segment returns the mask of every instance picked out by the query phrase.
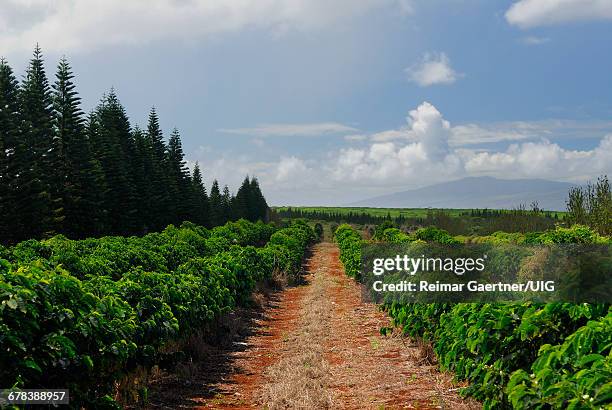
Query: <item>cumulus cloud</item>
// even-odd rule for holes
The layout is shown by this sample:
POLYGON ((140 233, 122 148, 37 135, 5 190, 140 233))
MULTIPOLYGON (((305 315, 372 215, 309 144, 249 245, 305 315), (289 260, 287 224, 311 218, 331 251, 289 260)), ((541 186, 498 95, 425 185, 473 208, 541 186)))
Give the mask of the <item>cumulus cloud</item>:
POLYGON ((591 150, 582 151, 565 149, 558 145, 547 140, 536 142, 527 142, 519 144, 512 144, 505 152, 491 152, 467 153, 464 159, 466 172, 473 174, 485 174, 497 176, 510 175, 515 178, 526 177, 534 177, 558 179, 579 180, 588 178, 603 173, 610 173, 612 169, 612 135, 608 135, 601 140, 598 146, 591 150))
POLYGON ((276 182, 288 182, 293 181, 298 184, 306 178, 310 172, 310 171, 304 160, 301 159, 294 156, 282 157, 276 166, 275 179, 276 182))
POLYGON ((200 160, 206 176, 219 178, 223 182, 235 187, 247 173, 257 175, 266 194, 274 204, 340 204, 395 190, 421 186, 463 177, 483 175, 506 178, 542 178, 582 182, 600 175, 612 173, 612 134, 601 133, 611 124, 602 122, 591 126, 568 121, 514 122, 488 127, 473 124, 452 126, 435 106, 428 102, 424 102, 408 112, 406 125, 398 130, 387 132, 388 139, 379 137, 385 132, 370 135, 366 141, 361 133, 352 135, 361 143, 359 147, 349 145, 328 152, 322 156, 307 157, 298 155, 288 155, 266 162, 256 161, 252 158, 228 155, 215 158, 213 151, 201 150, 210 160, 200 160), (591 150, 567 149, 550 140, 563 125, 580 131, 587 129, 594 133, 599 129, 599 143, 591 150), (507 148, 490 150, 470 146, 479 142, 514 141, 507 148))
POLYGON ((451 134, 449 122, 444 119, 439 111, 430 103, 424 102, 415 109, 410 111, 407 118, 408 125, 401 130, 394 132, 387 132, 387 137, 393 139, 404 138, 402 142, 384 142, 383 133, 374 134, 375 142, 362 149, 353 148, 341 149, 332 165, 325 169, 330 173, 332 180, 363 184, 403 185, 407 179, 427 176, 429 181, 434 181, 438 178, 447 177, 457 172, 461 172, 460 163, 456 155, 450 151, 448 142, 451 134))
POLYGON ((612 19, 612 6, 609 0, 520 0, 513 4, 505 13, 506 20, 511 24, 523 28, 552 25, 561 23, 577 21, 612 19))
POLYGON ((357 129, 343 124, 332 122, 327 122, 323 123, 297 124, 263 124, 255 127, 247 128, 221 129, 217 131, 231 134, 246 135, 260 137, 279 137, 286 136, 307 137, 343 133, 359 131, 357 129))
POLYGON ((378 8, 391 6, 406 10, 409 3, 403 0, 363 0, 356 2, 349 0, 227 0, 220 1, 206 0, 76 0, 66 1, 44 0, 3 0, 0 21, 1 32, 0 47, 3 51, 28 50, 37 42, 43 42, 46 50, 63 52, 94 48, 98 46, 119 45, 140 45, 163 39, 196 41, 211 35, 251 28, 269 30, 274 33, 290 30, 309 30, 334 25, 340 21, 364 14, 378 8))
POLYGON ((409 112, 406 126, 399 130, 373 134, 368 145, 362 148, 349 147, 330 154, 327 162, 311 166, 310 171, 318 173, 318 180, 332 181, 339 186, 371 187, 376 186, 396 186, 407 187, 433 183, 470 175, 487 175, 507 178, 534 177, 571 180, 584 180, 602 173, 612 173, 612 134, 601 139, 599 145, 591 150, 569 150, 543 137, 544 126, 560 125, 550 121, 538 123, 520 122, 508 123, 505 130, 486 129, 474 124, 453 127, 432 104, 425 102, 409 112), (471 143, 531 139, 532 140, 512 144, 503 150, 486 151, 481 148, 465 148, 471 143), (390 139, 381 138, 385 133, 390 139))
POLYGON ((425 53, 420 62, 412 66, 405 69, 409 80, 422 87, 440 84, 453 84, 461 75, 454 70, 450 64, 450 60, 445 53, 429 52, 431 53, 425 53))

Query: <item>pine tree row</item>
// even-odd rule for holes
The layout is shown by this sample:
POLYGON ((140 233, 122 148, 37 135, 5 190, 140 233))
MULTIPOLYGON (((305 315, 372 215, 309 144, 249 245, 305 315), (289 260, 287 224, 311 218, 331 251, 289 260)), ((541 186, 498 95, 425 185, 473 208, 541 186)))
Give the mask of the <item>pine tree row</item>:
POLYGON ((208 196, 200 169, 197 164, 191 173, 187 167, 178 130, 174 128, 166 144, 155 109, 151 110, 146 131, 132 124, 113 89, 87 117, 80 108, 80 98, 75 89, 74 76, 66 59, 59 61, 55 82, 50 85, 45 72, 41 49, 37 46, 21 83, 17 81, 10 66, 4 59, 0 59, 0 242, 9 243, 31 238, 39 238, 61 233, 73 238, 111 234, 128 235, 145 233, 187 220, 206 226, 216 226, 235 219, 244 218, 253 221, 267 218, 268 207, 255 178, 246 178, 234 197, 226 185, 222 192, 215 180, 208 196))

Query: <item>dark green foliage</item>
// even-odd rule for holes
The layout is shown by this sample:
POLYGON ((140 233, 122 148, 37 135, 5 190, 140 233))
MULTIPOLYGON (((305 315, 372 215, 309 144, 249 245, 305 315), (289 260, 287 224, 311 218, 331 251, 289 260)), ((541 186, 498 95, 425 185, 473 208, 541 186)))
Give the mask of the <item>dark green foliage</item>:
POLYGON ((269 220, 269 208, 267 203, 260 188, 259 183, 256 177, 252 177, 250 182, 249 193, 250 191, 249 200, 247 204, 248 220, 253 221, 261 220, 265 222, 269 220))
POLYGON ((546 344, 541 346, 537 358, 530 368, 531 372, 521 369, 513 373, 505 390, 509 400, 514 408, 587 408, 598 409, 610 404, 612 400, 612 358, 610 351, 612 344, 612 309, 605 316, 598 320, 592 320, 565 339, 563 343, 556 345, 546 344))
POLYGON ((54 138, 52 100, 51 92, 44 68, 41 50, 36 46, 33 57, 30 62, 19 91, 20 128, 16 146, 15 158, 18 176, 15 183, 17 202, 19 213, 23 226, 22 238, 37 237, 51 234, 59 228, 63 219, 63 211, 60 191, 61 182, 58 170, 61 147, 54 138))
MULTIPOLYGON (((606 408, 612 401, 610 393, 612 328, 608 306, 600 304, 572 304, 566 303, 532 304, 421 303, 403 304, 395 302, 384 306, 396 326, 402 327, 404 333, 432 343, 442 369, 452 371, 458 380, 466 380, 471 384, 462 392, 481 401, 485 408, 606 408)), ((524 235, 500 233, 481 239, 495 243, 610 243, 610 239, 601 236, 583 225, 524 235)), ((361 248, 357 246, 359 234, 348 225, 342 225, 335 233, 341 252, 341 259, 348 275, 355 276, 361 260, 361 248)), ((436 228, 427 228, 412 235, 406 235, 393 228, 386 228, 382 238, 391 242, 412 241, 416 239, 451 243, 458 240, 436 228)))
POLYGON ((0 199, 0 215, 0 237, 9 242, 21 239, 23 234, 18 213, 18 198, 16 194, 19 171, 25 163, 24 141, 20 140, 20 120, 18 96, 18 84, 10 67, 5 60, 1 58, 0 63, 0 199))
POLYGON ((347 275, 359 279, 361 267, 361 249, 363 241, 361 237, 350 225, 345 224, 339 226, 334 232, 335 239, 341 250, 340 259, 343 264, 347 275))
MULTIPOLYGON (((266 221, 268 206, 261 192, 258 181, 254 176, 251 180, 247 175, 243 181, 235 196, 231 202, 231 211, 232 219, 244 218, 251 221, 255 221, 259 220, 266 221)), ((224 197, 226 194, 224 190, 224 197)))
POLYGON ((191 173, 187 167, 179 133, 175 128, 166 145, 155 108, 150 111, 146 132, 132 125, 114 90, 105 95, 98 106, 85 118, 80 106, 80 97, 77 93, 71 68, 65 57, 60 60, 52 88, 46 77, 41 51, 37 45, 21 85, 17 81, 5 60, 0 59, 0 212, 3 217, 0 223, 0 242, 9 244, 32 238, 42 239, 60 233, 76 239, 105 235, 138 235, 162 229, 169 224, 179 224, 189 220, 208 227, 218 226, 232 220, 268 221, 268 208, 256 178, 246 179, 234 198, 227 186, 220 192, 218 182, 214 183, 208 199, 199 165, 191 173))
POLYGON ((221 209, 222 221, 232 220, 236 220, 242 218, 241 214, 244 214, 243 210, 241 206, 235 203, 235 198, 231 194, 227 185, 225 185, 223 191, 221 195, 220 208, 221 209))
POLYGON ((204 185, 200 168, 197 162, 194 167, 193 174, 191 178, 191 193, 192 197, 191 212, 191 221, 199 225, 211 227, 211 224, 209 219, 210 213, 210 205, 208 196, 204 185))
POLYGON ((432 226, 433 227, 423 228, 419 229, 415 232, 414 237, 419 240, 436 242, 436 243, 448 245, 453 244, 458 244, 459 242, 446 231, 432 226))
POLYGON ((395 224, 391 221, 387 220, 376 226, 375 231, 373 238, 374 239, 382 239, 383 234, 387 229, 392 228, 397 228, 395 224))
POLYGON ((151 172, 150 165, 152 161, 152 154, 150 145, 145 133, 140 128, 136 126, 132 133, 132 137, 134 144, 134 152, 132 158, 132 174, 136 190, 137 204, 137 226, 141 228, 144 233, 150 231, 150 224, 154 217, 154 204, 152 198, 152 188, 153 182, 151 178, 151 172))
POLYGON ((139 366, 150 367, 165 360, 164 347, 202 329, 215 318, 239 305, 246 305, 256 283, 271 277, 273 272, 282 270, 292 275, 299 270, 306 247, 315 235, 306 224, 298 223, 277 231, 270 225, 239 220, 211 230, 189 223, 140 237, 108 237, 75 241, 58 236, 42 241, 30 240, 0 252, 11 260, 0 259, 0 383, 5 386, 36 388, 70 388, 72 407, 97 408, 113 394, 115 382, 139 366))
POLYGON ((136 191, 133 171, 130 159, 135 150, 131 132, 131 127, 124 109, 115 93, 112 89, 95 111, 95 116, 89 124, 96 127, 90 129, 89 133, 95 156, 100 162, 103 169, 108 192, 104 199, 103 206, 107 211, 108 228, 110 232, 125 234, 135 233, 138 229, 136 221, 137 205, 136 191))
POLYGON ((75 90, 72 71, 66 59, 62 59, 58 65, 56 80, 53 86, 53 116, 56 146, 59 159, 57 171, 61 172, 58 192, 61 196, 64 210, 63 232, 72 237, 79 238, 100 232, 101 209, 99 202, 100 192, 104 192, 105 186, 99 163, 94 159, 89 142, 85 133, 84 116, 80 106, 80 98, 75 90))
POLYGON ((153 230, 157 230, 168 224, 172 219, 170 212, 169 212, 171 200, 169 189, 169 175, 167 171, 166 145, 165 145, 162 132, 159 123, 159 119, 155 108, 152 108, 149 115, 146 135, 147 141, 147 147, 150 151, 150 161, 147 168, 147 174, 150 175, 151 186, 150 197, 151 201, 150 206, 151 217, 149 224, 153 230))
POLYGON ((388 208, 346 207, 283 207, 271 209, 272 219, 277 220, 282 218, 295 219, 306 218, 311 220, 360 225, 371 225, 382 226, 387 223, 406 231, 412 231, 420 227, 434 226, 447 231, 453 235, 486 235, 497 231, 514 232, 528 232, 548 230, 554 228, 560 221, 559 212, 543 211, 534 202, 531 209, 521 206, 511 210, 471 209, 438 209, 414 208, 388 208))
POLYGON ((169 210, 171 215, 175 215, 172 223, 180 223, 190 218, 191 213, 192 186, 189 171, 186 165, 179 133, 176 127, 171 133, 167 149, 167 174, 169 178, 168 185, 171 200, 169 210))
POLYGON ((218 181, 214 180, 211 187, 209 202, 210 206, 210 221, 212 226, 216 226, 221 225, 224 219, 224 214, 222 204, 222 200, 221 193, 219 187, 218 181))

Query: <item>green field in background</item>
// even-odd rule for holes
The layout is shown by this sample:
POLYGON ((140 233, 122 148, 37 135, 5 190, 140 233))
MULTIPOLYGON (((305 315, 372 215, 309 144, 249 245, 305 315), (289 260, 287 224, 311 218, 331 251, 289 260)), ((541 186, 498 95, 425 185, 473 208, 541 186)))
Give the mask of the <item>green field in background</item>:
MULTIPOLYGON (((303 207, 299 206, 291 207, 283 206, 285 207, 271 207, 277 211, 284 211, 289 208, 306 212, 312 212, 341 214, 356 213, 366 213, 373 216, 387 216, 389 213, 392 218, 396 218, 400 216, 409 217, 419 217, 423 218, 427 216, 428 211, 442 211, 451 216, 470 215, 471 209, 454 209, 446 208, 442 209, 432 208, 383 208, 361 207, 303 207)), ((552 215, 557 214, 560 218, 566 212, 551 211, 552 215)))

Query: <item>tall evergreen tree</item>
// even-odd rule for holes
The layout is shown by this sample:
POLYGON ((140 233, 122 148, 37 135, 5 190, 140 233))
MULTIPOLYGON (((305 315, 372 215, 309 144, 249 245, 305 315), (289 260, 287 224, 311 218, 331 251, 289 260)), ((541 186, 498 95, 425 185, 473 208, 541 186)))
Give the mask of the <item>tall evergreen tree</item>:
POLYGON ((136 126, 133 131, 132 136, 134 143, 134 152, 131 157, 133 177, 137 198, 137 224, 143 232, 147 232, 151 229, 151 225, 154 217, 153 212, 154 203, 152 199, 152 187, 153 183, 151 170, 152 160, 152 150, 146 135, 140 128, 136 126))
POLYGON ((234 198, 226 185, 220 193, 219 184, 215 179, 208 198, 200 168, 197 163, 191 176, 186 164, 180 136, 176 128, 165 145, 155 109, 151 110, 146 132, 132 126, 113 89, 103 99, 85 121, 71 68, 65 58, 59 62, 54 85, 50 87, 45 73, 41 50, 37 45, 20 87, 7 63, 0 58, 0 215, 0 240, 7 242, 43 237, 58 232, 77 238, 107 234, 136 234, 163 228, 168 224, 191 220, 206 227, 220 225, 231 219, 246 218, 254 221, 266 217, 267 207, 256 179, 246 177, 234 198))
POLYGON ((260 188, 257 178, 252 177, 250 183, 250 195, 251 203, 249 203, 249 219, 253 221, 261 220, 267 223, 268 219, 269 208, 264 196, 260 188))
POLYGON ((63 232, 72 237, 83 237, 96 231, 95 223, 99 220, 100 205, 93 191, 101 188, 100 173, 96 174, 96 164, 91 152, 85 130, 84 121, 84 115, 80 107, 80 100, 73 80, 74 76, 70 66, 66 59, 62 58, 58 64, 56 80, 52 87, 53 117, 55 135, 54 139, 58 162, 56 170, 59 185, 57 190, 61 197, 64 208, 65 219, 63 232))
POLYGON ((61 155, 59 146, 55 143, 53 136, 52 115, 52 99, 49 84, 45 73, 41 50, 37 45, 20 88, 20 103, 22 123, 22 139, 18 145, 21 151, 18 155, 20 163, 18 187, 18 200, 26 237, 37 237, 53 234, 63 221, 63 210, 61 202, 61 168, 57 162, 61 155))
POLYGON ((210 222, 212 226, 218 226, 224 224, 224 219, 222 207, 222 202, 221 193, 219 187, 218 181, 215 179, 212 184, 210 194, 209 200, 210 210, 210 222))
POLYGON ((210 226, 209 217, 209 201, 205 186, 204 185, 200 168, 197 162, 194 167, 193 174, 191 179, 193 200, 191 205, 192 209, 192 214, 191 221, 197 224, 209 227, 210 226))
POLYGON ((110 189, 107 183, 105 172, 97 153, 102 152, 104 148, 104 144, 99 140, 100 134, 100 128, 99 119, 96 111, 92 111, 89 115, 86 121, 85 128, 85 133, 88 144, 83 147, 86 151, 83 157, 92 159, 88 162, 85 162, 80 170, 83 183, 83 190, 82 194, 84 203, 83 205, 88 209, 88 217, 90 221, 91 231, 83 232, 81 236, 88 235, 92 235, 96 236, 111 233, 111 226, 109 220, 109 211, 107 208, 107 198, 110 192, 110 189))
POLYGON ((234 218, 232 211, 234 206, 235 198, 231 194, 229 189, 227 185, 225 185, 221 197, 221 210, 222 220, 221 225, 231 220, 236 220, 240 217, 234 218))
POLYGON ((96 109, 96 117, 94 122, 90 122, 90 138, 94 139, 95 155, 100 161, 104 173, 108 191, 104 201, 104 207, 108 213, 107 217, 109 233, 120 234, 132 234, 138 232, 136 197, 130 159, 130 154, 134 152, 130 123, 124 110, 113 89, 110 92, 96 109))
POLYGON ((232 203, 231 212, 233 221, 242 218, 251 220, 249 213, 249 205, 251 201, 250 196, 250 183, 248 175, 243 181, 237 192, 233 202, 232 203))
POLYGON ((169 139, 167 155, 168 171, 170 178, 170 185, 172 196, 172 210, 174 217, 174 223, 180 223, 189 219, 190 214, 191 182, 189 172, 185 161, 179 131, 175 128, 172 132, 169 139))
POLYGON ((166 154, 167 148, 164 142, 163 135, 159 123, 159 119, 154 106, 149 113, 146 137, 151 151, 151 160, 148 171, 151 177, 151 220, 149 225, 154 229, 161 229, 169 223, 172 219, 169 211, 171 206, 170 186, 169 176, 167 170, 167 161, 166 154))
POLYGON ((18 150, 19 138, 19 123, 18 84, 10 66, 4 59, 0 59, 0 216, 0 239, 9 242, 24 238, 24 233, 19 220, 17 199, 15 195, 16 185, 16 180, 18 176, 18 152, 23 154, 23 147, 18 150))

